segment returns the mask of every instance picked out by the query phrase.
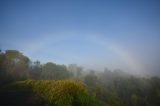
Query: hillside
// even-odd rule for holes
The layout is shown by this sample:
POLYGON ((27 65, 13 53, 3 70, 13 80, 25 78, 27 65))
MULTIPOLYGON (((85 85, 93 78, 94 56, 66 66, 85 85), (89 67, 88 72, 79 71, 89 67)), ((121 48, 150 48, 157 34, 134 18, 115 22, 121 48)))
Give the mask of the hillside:
POLYGON ((101 106, 101 104, 93 97, 88 95, 88 92, 86 86, 82 83, 78 81, 68 80, 60 80, 56 81, 52 80, 41 80, 37 81, 33 80, 28 80, 24 81, 18 81, 14 83, 10 84, 7 85, 1 88, 0 94, 0 98, 2 102, 0 104, 2 106, 11 106, 9 105, 18 106, 61 106, 101 106))

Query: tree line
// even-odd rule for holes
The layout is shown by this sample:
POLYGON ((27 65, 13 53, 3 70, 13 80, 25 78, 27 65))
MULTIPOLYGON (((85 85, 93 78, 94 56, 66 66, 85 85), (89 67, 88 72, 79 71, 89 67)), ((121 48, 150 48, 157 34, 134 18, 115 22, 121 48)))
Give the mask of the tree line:
POLYGON ((79 80, 83 82, 87 87, 90 94, 91 95, 96 98, 101 102, 102 102, 107 106, 160 106, 160 78, 155 76, 153 77, 140 77, 132 75, 131 75, 120 70, 118 70, 112 71, 108 69, 104 69, 104 71, 102 72, 91 70, 87 72, 83 70, 83 67, 81 67, 75 64, 71 64, 68 66, 64 65, 60 65, 52 62, 48 62, 43 64, 39 61, 31 61, 28 57, 24 55, 20 52, 16 50, 7 50, 4 52, 0 51, 0 85, 20 80, 32 79, 37 80, 63 80, 68 79, 79 80))

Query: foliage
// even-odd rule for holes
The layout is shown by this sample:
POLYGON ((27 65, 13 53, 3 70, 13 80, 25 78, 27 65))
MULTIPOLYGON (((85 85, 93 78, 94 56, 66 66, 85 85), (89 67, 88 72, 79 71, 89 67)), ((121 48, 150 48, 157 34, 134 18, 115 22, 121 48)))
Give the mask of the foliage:
POLYGON ((94 98, 88 95, 86 87, 83 83, 79 81, 67 80, 57 80, 59 81, 51 80, 41 80, 37 81, 33 80, 28 80, 24 83, 32 87, 34 91, 38 93, 44 97, 47 102, 48 100, 49 105, 58 106, 101 106, 99 102, 94 98))
POLYGON ((83 68, 76 65, 77 64, 72 64, 68 66, 55 64, 56 63, 49 62, 42 64, 38 61, 32 62, 29 58, 18 51, 14 50, 8 50, 4 52, 6 53, 0 52, 0 86, 11 82, 12 81, 17 81, 21 80, 20 82, 14 83, 7 87, 13 90, 18 90, 26 88, 32 89, 43 97, 48 103, 48 105, 69 106, 97 106, 103 103, 108 106, 160 106, 160 77, 141 77, 129 74, 120 70, 111 71, 105 67, 104 72, 97 72, 92 70, 88 73, 83 71, 83 68), (84 82, 84 84, 79 81, 68 80, 70 79, 76 79, 80 80, 84 82), (31 79, 33 80, 21 81, 27 79, 31 79))
POLYGON ((54 79, 52 80, 64 79, 69 78, 70 74, 67 70, 66 66, 62 65, 58 65, 51 62, 47 62, 49 63, 44 64, 42 68, 41 77, 41 79, 54 79))
POLYGON ((19 51, 13 50, 8 50, 4 53, 1 52, 0 55, 0 84, 8 81, 15 80, 22 80, 27 79, 29 73, 28 69, 29 71, 29 62, 30 62, 29 58, 25 56, 21 53, 19 51))

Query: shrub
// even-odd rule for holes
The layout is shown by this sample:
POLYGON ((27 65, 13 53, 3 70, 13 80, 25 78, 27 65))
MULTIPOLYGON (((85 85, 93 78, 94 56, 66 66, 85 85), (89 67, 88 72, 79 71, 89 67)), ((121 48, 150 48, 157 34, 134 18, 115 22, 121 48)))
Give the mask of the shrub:
POLYGON ((37 81, 33 80, 28 80, 24 82, 31 87, 32 87, 33 90, 41 95, 48 103, 48 105, 59 106, 100 106, 100 103, 93 97, 89 96, 85 85, 81 82, 80 81, 66 80, 57 80, 59 81, 51 80, 41 80, 37 81))

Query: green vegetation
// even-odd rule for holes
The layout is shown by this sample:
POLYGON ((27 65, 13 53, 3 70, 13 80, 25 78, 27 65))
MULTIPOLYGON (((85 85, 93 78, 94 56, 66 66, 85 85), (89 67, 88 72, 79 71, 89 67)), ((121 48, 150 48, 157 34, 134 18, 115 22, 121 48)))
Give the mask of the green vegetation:
POLYGON ((47 102, 51 105, 56 106, 100 106, 100 105, 96 99, 88 95, 87 90, 84 84, 78 81, 68 80, 61 80, 57 81, 51 80, 42 80, 38 81, 28 80, 30 81, 25 81, 24 83, 32 87, 34 91, 38 93, 44 97, 47 102))
POLYGON ((131 75, 120 70, 111 71, 107 69, 104 70, 104 72, 97 72, 93 70, 88 71, 83 71, 83 67, 78 66, 74 64, 69 65, 68 67, 64 65, 60 65, 50 62, 42 64, 38 61, 32 62, 29 58, 18 51, 14 50, 8 50, 4 53, 0 51, 0 101, 1 99, 0 105, 11 106, 9 105, 24 106, 104 106, 160 106, 160 78, 155 76, 156 77, 140 77, 131 75))
MULTIPOLYGON (((32 80, 27 80, 25 81, 18 81, 15 83, 10 84, 2 88, 1 87, 1 92, 15 92, 15 91, 19 93, 24 93, 24 91, 31 91, 37 94, 43 98, 46 102, 45 102, 47 106, 101 106, 101 104, 93 97, 88 95, 88 92, 85 85, 81 82, 80 81, 66 80, 57 80, 59 81, 51 80, 38 80, 40 81, 32 80)), ((38 100, 37 102, 39 102, 38 100)))

